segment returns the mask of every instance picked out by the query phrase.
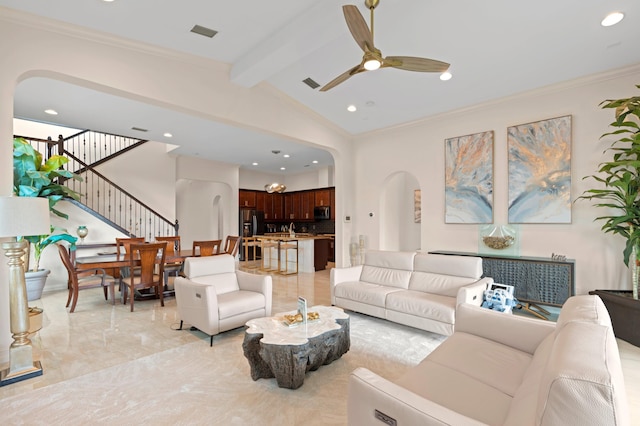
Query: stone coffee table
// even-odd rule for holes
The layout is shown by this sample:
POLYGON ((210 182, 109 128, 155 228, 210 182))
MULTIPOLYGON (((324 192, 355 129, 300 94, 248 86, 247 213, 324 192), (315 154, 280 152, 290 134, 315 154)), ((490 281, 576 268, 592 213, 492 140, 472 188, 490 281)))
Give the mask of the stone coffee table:
POLYGON ((243 345, 244 355, 248 359, 251 369, 251 376, 254 381, 260 378, 276 378, 279 387, 293 389, 297 389, 303 384, 306 371, 313 371, 339 358, 350 349, 349 316, 339 307, 315 306, 308 309, 309 312, 319 312, 319 320, 297 325, 289 326, 283 323, 285 314, 295 314, 296 311, 287 312, 268 317, 254 319, 247 322, 243 345))

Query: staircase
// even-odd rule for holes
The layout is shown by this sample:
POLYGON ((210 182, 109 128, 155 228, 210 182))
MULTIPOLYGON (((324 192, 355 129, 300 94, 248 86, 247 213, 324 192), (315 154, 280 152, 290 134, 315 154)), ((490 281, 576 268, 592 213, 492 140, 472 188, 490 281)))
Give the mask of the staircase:
POLYGON ((47 158, 56 154, 66 156, 69 160, 65 168, 81 176, 83 180, 66 180, 64 184, 81 195, 81 201, 69 200, 74 204, 121 232, 134 237, 143 237, 150 242, 157 236, 169 236, 178 234, 178 225, 177 220, 173 222, 161 215, 137 198, 96 170, 98 166, 119 156, 147 142, 148 141, 138 139, 86 130, 67 138, 59 137, 58 141, 39 139, 23 136, 14 136, 23 138, 47 158))

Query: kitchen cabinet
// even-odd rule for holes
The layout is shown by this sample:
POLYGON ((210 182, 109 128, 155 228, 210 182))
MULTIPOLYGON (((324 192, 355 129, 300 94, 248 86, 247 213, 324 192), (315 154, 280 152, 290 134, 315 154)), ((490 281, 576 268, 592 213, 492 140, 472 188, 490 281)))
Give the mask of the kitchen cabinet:
POLYGON ((315 195, 315 191, 306 191, 301 193, 301 202, 300 213, 301 215, 300 220, 306 220, 313 221, 314 219, 315 195))
POLYGON ((330 190, 328 189, 323 189, 314 191, 315 193, 315 206, 329 206, 331 205, 330 196, 330 190))
POLYGON ((335 199, 335 188, 332 188, 329 190, 330 194, 330 207, 331 205, 330 212, 330 218, 331 220, 335 220, 336 216, 335 199))
POLYGON ((324 188, 326 189, 297 191, 283 193, 268 193, 265 191, 243 189, 239 190, 239 208, 251 208, 264 212, 266 221, 290 222, 291 221, 314 221, 314 206, 330 206, 331 219, 335 220, 335 190, 332 188, 324 188))
POLYGON ((286 220, 301 220, 301 192, 292 192, 290 193, 286 193, 284 199, 284 213, 286 220))
POLYGON ((256 208, 256 191, 248 190, 244 190, 240 189, 239 192, 239 207, 244 208, 256 208))
POLYGON ((256 210, 265 212, 266 196, 267 195, 266 191, 256 191, 256 210))
POLYGON ((257 210, 260 210, 264 212, 265 220, 272 221, 277 220, 281 220, 284 218, 283 213, 283 198, 282 194, 277 193, 257 192, 257 210))

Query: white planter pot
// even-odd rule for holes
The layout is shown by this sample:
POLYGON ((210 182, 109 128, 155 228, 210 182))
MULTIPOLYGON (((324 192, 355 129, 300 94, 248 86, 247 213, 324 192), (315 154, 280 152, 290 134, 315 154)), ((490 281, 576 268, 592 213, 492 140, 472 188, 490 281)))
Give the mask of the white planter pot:
POLYGON ((43 270, 25 272, 25 277, 27 292, 27 300, 32 301, 37 300, 41 298, 44 286, 47 278, 51 271, 47 269, 43 270))

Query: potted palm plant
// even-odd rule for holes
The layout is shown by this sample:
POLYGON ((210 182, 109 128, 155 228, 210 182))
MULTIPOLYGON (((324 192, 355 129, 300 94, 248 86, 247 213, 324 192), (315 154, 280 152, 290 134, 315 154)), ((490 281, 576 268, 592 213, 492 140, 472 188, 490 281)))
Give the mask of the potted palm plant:
MULTIPOLYGON (((68 219, 68 215, 56 209, 56 203, 65 198, 72 198, 79 201, 80 195, 62 184, 62 179, 81 179, 78 175, 62 168, 69 161, 65 156, 55 155, 43 162, 43 155, 35 149, 23 138, 15 138, 13 142, 13 175, 14 186, 13 191, 15 195, 25 197, 43 197, 48 199, 50 211, 60 217, 68 219)), ((73 250, 77 239, 64 231, 52 227, 52 232, 46 235, 25 237, 34 249, 34 266, 29 268, 29 249, 27 252, 25 265, 28 296, 29 301, 39 299, 47 277, 51 271, 38 269, 42 252, 48 245, 61 241, 66 241, 70 243, 73 250)))
POLYGON ((611 160, 601 163, 597 175, 586 176, 604 185, 603 187, 586 190, 579 198, 595 201, 595 206, 605 208, 607 213, 594 219, 604 221, 601 229, 606 233, 622 236, 626 240, 622 259, 631 271, 631 291, 619 290, 615 291, 597 290, 590 293, 599 295, 603 300, 611 316, 615 333, 618 337, 640 346, 640 302, 638 298, 638 282, 640 278, 640 96, 601 102, 601 108, 615 109, 615 121, 610 124, 615 129, 601 136, 617 138, 607 150, 613 153, 611 160))

